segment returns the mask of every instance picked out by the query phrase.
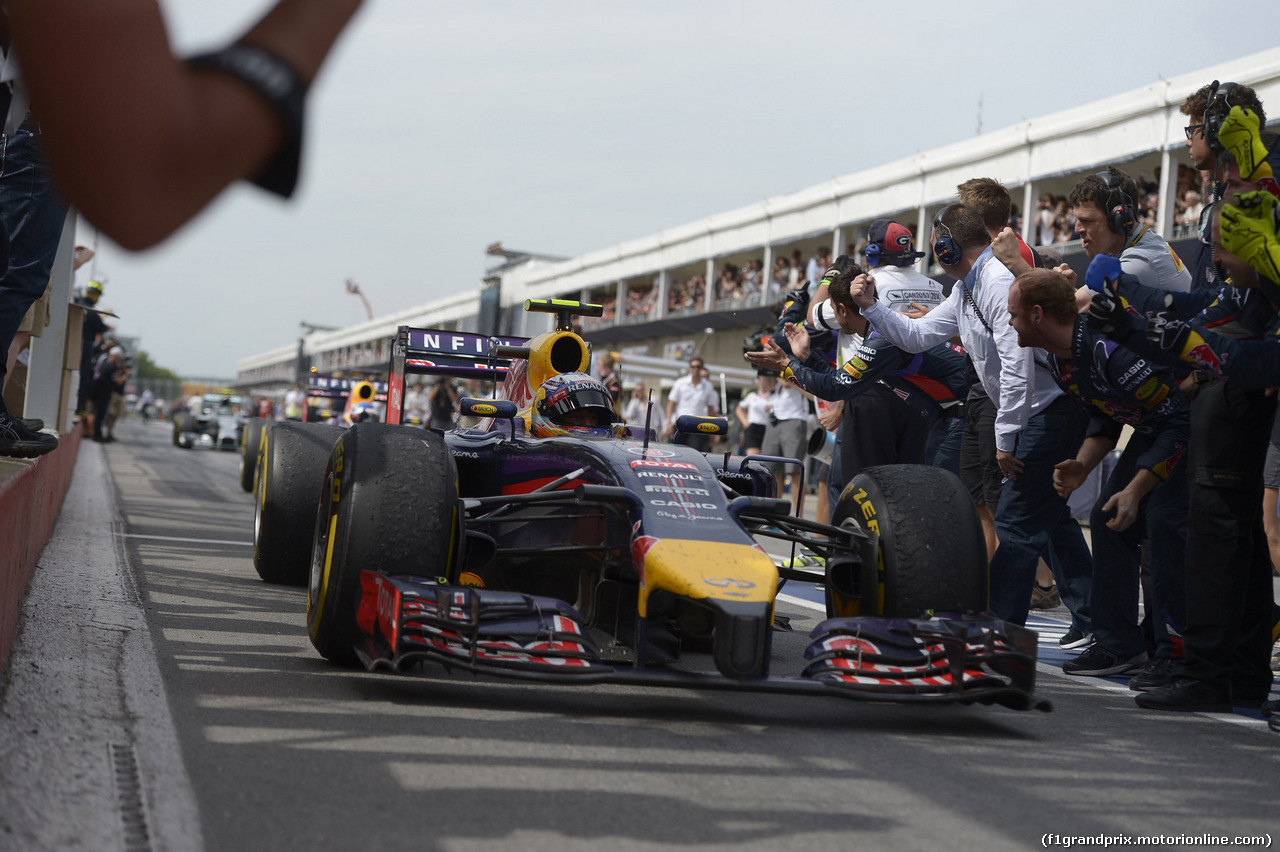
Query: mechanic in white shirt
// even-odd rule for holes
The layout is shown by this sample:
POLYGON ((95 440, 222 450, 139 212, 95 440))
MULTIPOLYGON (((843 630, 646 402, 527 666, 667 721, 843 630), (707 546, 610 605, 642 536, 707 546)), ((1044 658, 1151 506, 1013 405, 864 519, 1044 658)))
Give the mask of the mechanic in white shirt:
POLYGON ((850 290, 855 303, 878 332, 905 351, 919 352, 959 334, 973 360, 981 383, 998 406, 995 426, 998 463, 1007 478, 994 518, 1000 545, 990 563, 991 611, 998 617, 1022 625, 1026 620, 1038 558, 1049 548, 1062 597, 1072 611, 1072 628, 1086 636, 1091 633, 1088 610, 1091 558, 1081 530, 1053 486, 1054 464, 1075 457, 1086 423, 1083 409, 1065 397, 1046 368, 1035 360, 1032 349, 1022 349, 1009 322, 1008 293, 1014 275, 991 254, 991 238, 979 214, 959 202, 946 207, 935 218, 931 240, 935 254, 947 273, 958 280, 946 302, 916 321, 876 302, 874 276, 858 276, 850 290))
MULTIPOLYGON (((695 355, 689 362, 689 374, 675 381, 669 394, 666 413, 666 424, 663 430, 664 437, 668 437, 674 432, 676 419, 684 415, 713 416, 719 413, 718 397, 710 381, 703 376, 705 362, 695 355)), ((709 451, 711 443, 710 436, 701 434, 677 434, 674 439, 674 443, 689 445, 702 452, 709 451)))

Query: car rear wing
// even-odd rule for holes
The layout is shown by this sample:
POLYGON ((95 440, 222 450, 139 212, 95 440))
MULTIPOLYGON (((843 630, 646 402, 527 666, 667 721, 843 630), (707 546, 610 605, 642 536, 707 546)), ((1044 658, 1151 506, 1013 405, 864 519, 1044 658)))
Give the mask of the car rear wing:
POLYGON ((306 403, 303 408, 303 421, 317 420, 324 421, 341 415, 347 404, 353 389, 359 385, 371 385, 374 391, 373 401, 386 403, 390 385, 386 382, 371 382, 359 379, 310 376, 306 390, 306 403), (330 400, 330 404, 326 405, 324 400, 330 400))
POLYGON ((505 379, 514 357, 527 355, 527 337, 493 337, 481 334, 400 326, 393 344, 386 415, 386 423, 401 424, 406 376, 412 375, 440 375, 458 378, 487 380, 495 384, 505 379))

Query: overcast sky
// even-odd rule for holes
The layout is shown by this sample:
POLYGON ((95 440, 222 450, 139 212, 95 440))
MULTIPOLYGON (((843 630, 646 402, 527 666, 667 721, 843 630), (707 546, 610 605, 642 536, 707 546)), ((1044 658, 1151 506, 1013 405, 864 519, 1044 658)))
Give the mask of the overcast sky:
MULTIPOLYGON (((302 185, 287 204, 247 186, 236 186, 161 248, 134 255, 102 240, 94 269, 107 282, 103 304, 117 311, 119 333, 137 336, 156 362, 189 376, 234 377, 236 359, 295 343, 300 321, 341 327, 366 319, 362 303, 343 289, 347 277, 356 280, 379 315, 478 286, 488 243, 571 257, 973 136, 979 120, 990 131, 1274 46, 1274 0, 1248 0, 1223 6, 1233 38, 1207 40, 1206 3, 1080 2, 1010 4, 1006 2, 665 2, 429 2, 425 0, 368 0, 311 92, 302 185)), ((270 4, 262 0, 162 0, 174 41, 184 53, 232 40, 270 4)), ((92 245, 95 232, 82 220, 78 241, 92 245)))

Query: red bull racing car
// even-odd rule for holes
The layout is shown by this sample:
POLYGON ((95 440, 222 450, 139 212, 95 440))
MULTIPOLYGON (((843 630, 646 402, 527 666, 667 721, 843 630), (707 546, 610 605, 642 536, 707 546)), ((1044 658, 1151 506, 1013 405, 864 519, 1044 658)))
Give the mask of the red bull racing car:
MULTIPOLYGON (((860 699, 940 703, 998 703, 1015 709, 1050 709, 1033 695, 1036 634, 982 614, 987 600, 985 547, 972 502, 957 478, 937 468, 900 465, 867 470, 847 487, 828 525, 790 515, 791 501, 774 499, 774 480, 760 460, 657 443, 647 424, 621 424, 599 403, 586 343, 570 328, 573 315, 599 315, 600 307, 558 300, 526 303, 526 309, 556 313, 557 329, 528 340, 401 327, 394 347, 386 423, 363 422, 345 429, 278 423, 268 432, 260 455, 255 533, 264 579, 274 579, 270 538, 290 524, 296 528, 285 582, 307 582, 307 626, 313 646, 329 661, 397 672, 424 663, 481 674, 562 684, 610 683, 841 696, 860 699), (414 372, 492 379, 492 398, 462 400, 463 413, 484 418, 477 427, 443 432, 399 425, 405 376, 414 372), (791 582, 823 587, 827 618, 812 631, 793 657, 774 659, 787 621, 774 611, 780 589, 791 582), (769 538, 819 554, 826 564, 820 573, 780 566, 759 544, 769 538), (308 465, 320 467, 307 494, 286 495, 308 465), (282 439, 293 456, 293 484, 283 480, 286 465, 271 460, 282 439), (305 556, 300 550, 302 504, 309 502, 313 521, 305 556), (263 507, 293 502, 293 515, 263 507)), ((681 418, 680 431, 723 434, 724 418, 681 418)))

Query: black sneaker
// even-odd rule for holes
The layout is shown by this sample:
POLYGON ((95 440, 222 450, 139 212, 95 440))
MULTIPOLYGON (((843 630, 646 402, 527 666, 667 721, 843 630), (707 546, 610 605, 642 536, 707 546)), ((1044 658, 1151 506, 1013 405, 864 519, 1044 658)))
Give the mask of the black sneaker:
POLYGON ((21 421, 29 430, 37 432, 43 430, 45 426, 45 424, 43 420, 39 418, 19 418, 21 421))
POLYGON ((1275 699, 1266 701, 1262 703, 1260 709, 1264 717, 1272 718, 1280 716, 1280 699, 1275 699))
POLYGON ((53 450, 58 446, 58 439, 54 436, 27 428, 22 421, 8 412, 0 413, 0 456, 27 458, 37 457, 53 450))
POLYGON ((1139 706, 1150 709, 1191 712, 1231 712, 1233 707, 1228 689, 1185 677, 1177 677, 1168 685, 1158 689, 1142 692, 1135 696, 1135 701, 1139 706))
POLYGON ((1075 626, 1073 624, 1059 640, 1059 645, 1065 649, 1073 649, 1085 647, 1094 643, 1094 637, 1092 633, 1085 634, 1075 626))
POLYGON ((1128 659, 1123 658, 1098 644, 1094 644, 1079 655, 1063 664, 1062 669, 1065 674, 1084 676, 1102 676, 1123 674, 1139 669, 1148 659, 1145 651, 1128 659))
POLYGON ((1170 658, 1162 657, 1154 657, 1129 682, 1129 689, 1136 691, 1150 691, 1166 686, 1172 682, 1178 669, 1177 662, 1170 658))

